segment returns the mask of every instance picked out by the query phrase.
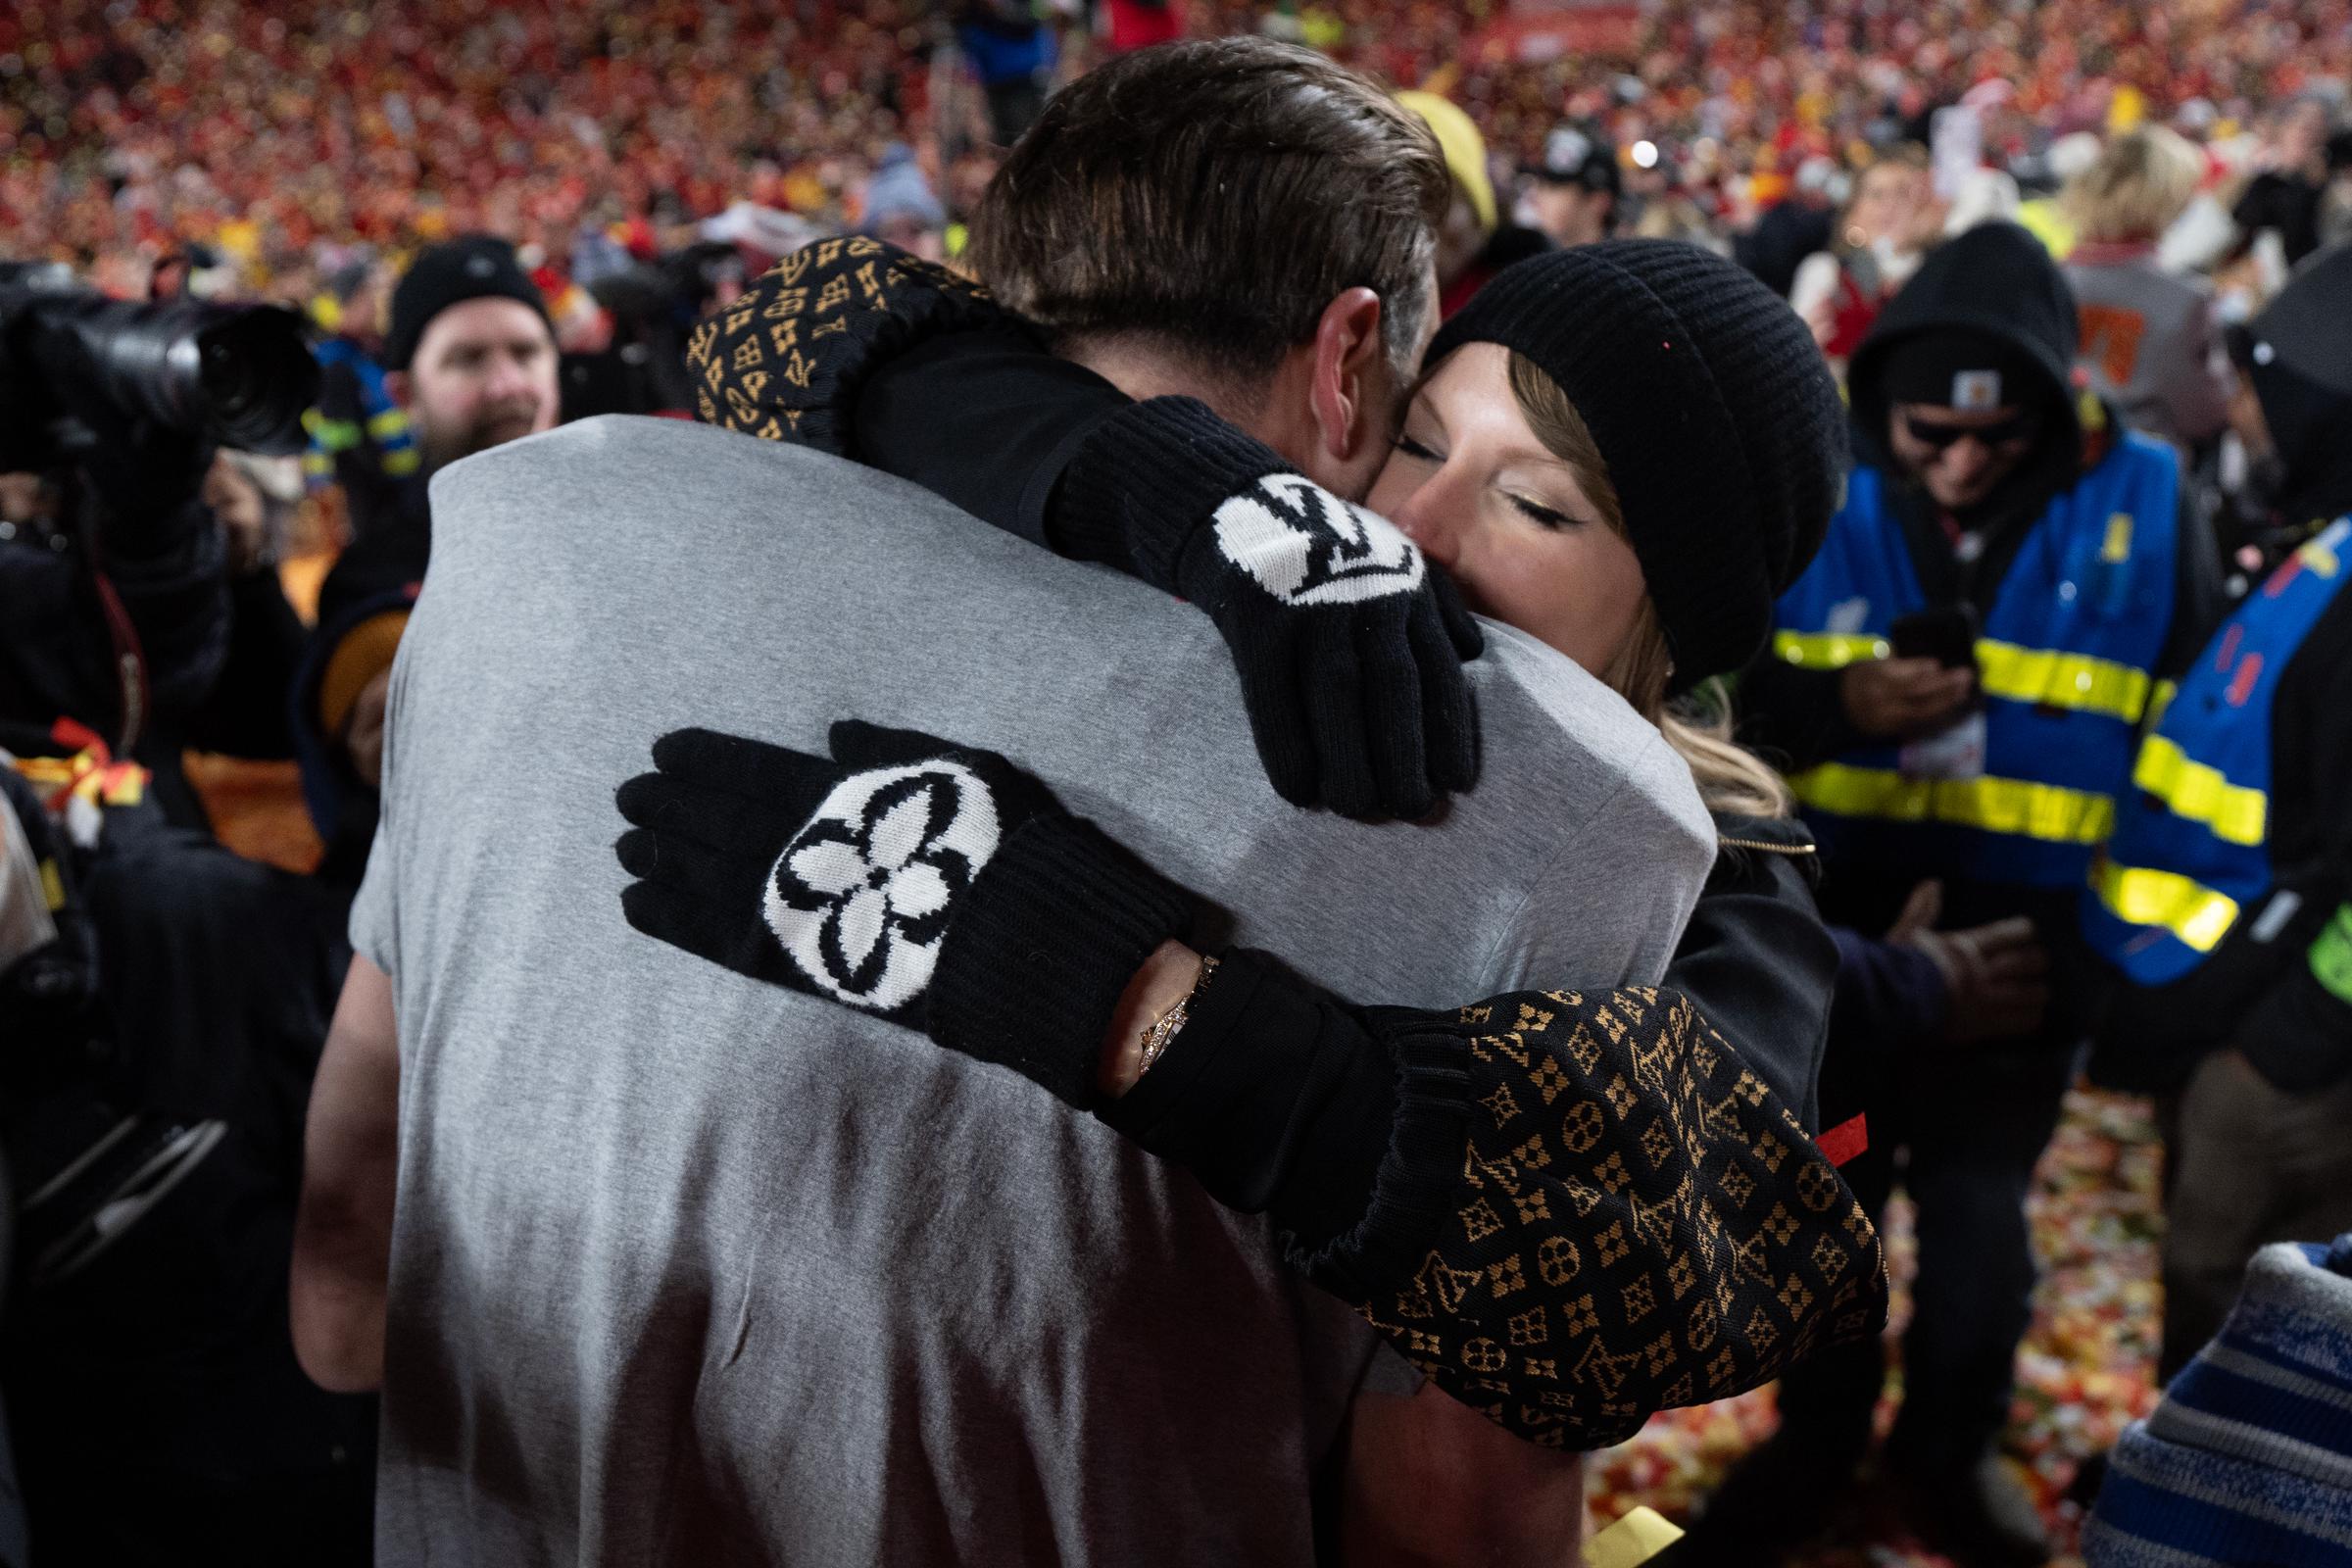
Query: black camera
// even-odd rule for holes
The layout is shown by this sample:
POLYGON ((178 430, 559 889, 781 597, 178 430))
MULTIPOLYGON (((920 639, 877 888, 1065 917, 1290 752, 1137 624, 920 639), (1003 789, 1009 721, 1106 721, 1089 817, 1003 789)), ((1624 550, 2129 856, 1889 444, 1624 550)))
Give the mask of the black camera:
POLYGON ((78 287, 63 267, 0 263, 0 471, 47 469, 60 464, 59 426, 76 407, 102 406, 130 420, 246 451, 285 456, 304 450, 303 413, 316 402, 318 375, 300 316, 280 307, 179 301, 156 303, 115 301, 78 287))

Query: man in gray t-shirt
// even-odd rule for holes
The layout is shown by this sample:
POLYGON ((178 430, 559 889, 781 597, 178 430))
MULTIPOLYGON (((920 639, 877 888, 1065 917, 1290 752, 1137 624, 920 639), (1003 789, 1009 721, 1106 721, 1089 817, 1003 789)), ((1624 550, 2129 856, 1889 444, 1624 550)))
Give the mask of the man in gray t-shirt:
MULTIPOLYGON (((905 485, 840 461, 702 426, 608 417, 507 446, 437 476, 435 563, 396 665, 386 724, 384 816, 351 926, 357 954, 315 1091, 293 1298, 297 1350, 322 1383, 384 1390, 377 1550, 385 1563, 1304 1562, 1330 1544, 1481 1553, 1507 1536, 1557 1551, 1575 1533, 1574 1472, 1405 1378, 1364 1323, 1285 1272, 1271 1234, 1032 1085, 888 1024, 706 964, 624 922, 613 794, 663 733, 695 725, 812 753, 839 717, 930 731, 1008 756, 1154 866, 1231 913, 1230 935, 1354 998, 1442 1006, 1515 987, 1653 981, 1662 971, 1714 851, 1688 770, 1655 730, 1562 656, 1498 626, 1473 669, 1485 755, 1480 783, 1434 826, 1365 825, 1286 806, 1257 766, 1228 651, 1195 612, 1106 569, 1053 560, 905 485)), ((1188 390, 1229 409, 1323 483, 1360 494, 1394 392, 1375 295, 1354 287, 1251 399, 1131 344, 1096 367, 1126 387, 1188 390)), ((1330 64, 1242 39, 1200 49, 1270 57, 1311 81, 1306 114, 1361 89, 1330 64)), ((1402 135, 1367 96, 1348 125, 1402 135)))
POLYGON ((387 1337, 380 1544, 385 1561, 718 1561, 733 1548, 791 1561, 1298 1561, 1310 1551, 1308 1495, 1375 1352, 1365 1324, 1283 1274, 1269 1234, 1217 1208, 1194 1184, 1026 1084, 886 1024, 713 968, 623 923, 612 791, 682 721, 815 751, 833 717, 866 715, 1004 752, 1166 873, 1234 911, 1237 940, 1275 951, 1343 994, 1433 1006, 1526 985, 1651 981, 1661 972, 1709 857, 1686 770, 1653 730, 1568 661, 1499 628, 1476 672, 1490 758, 1480 786, 1436 828, 1363 825, 1284 806, 1255 767, 1224 648, 1191 611, 1102 569, 1052 561, 870 469, 704 427, 605 417, 459 465, 436 482, 437 560, 394 677, 383 823, 351 927, 359 955, 391 978, 402 1092, 387 1337))

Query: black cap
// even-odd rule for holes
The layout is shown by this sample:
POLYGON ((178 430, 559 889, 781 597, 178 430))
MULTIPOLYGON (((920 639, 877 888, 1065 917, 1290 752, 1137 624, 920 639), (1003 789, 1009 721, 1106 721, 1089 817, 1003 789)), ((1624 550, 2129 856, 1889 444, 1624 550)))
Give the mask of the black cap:
POLYGON ((2230 333, 2230 353, 2255 391, 2291 490, 2340 458, 2352 432, 2352 245, 2338 245, 2306 261, 2280 292, 2250 323, 2230 333))
POLYGON ((1555 127, 1547 136, 1543 157, 1524 171, 1533 177, 1551 183, 1576 185, 1591 191, 1621 195, 1622 180, 1615 150, 1606 137, 1593 127, 1571 123, 1555 127))
POLYGON ((1444 325, 1431 346, 1429 364, 1468 342, 1494 342, 1530 360, 1564 390, 1598 446, 1675 663, 1674 691, 1743 665, 1764 645, 1774 601, 1808 565, 1840 500, 1847 452, 1844 412, 1833 377, 1809 331, 1785 302, 1743 269, 1693 244, 1628 238, 1551 252, 1506 267, 1444 325))
POLYGON ((554 330, 541 292, 521 267, 511 244, 492 235, 464 235, 419 252, 393 291, 383 361, 386 369, 406 370, 431 319, 449 307, 477 298, 507 297, 530 306, 554 330))

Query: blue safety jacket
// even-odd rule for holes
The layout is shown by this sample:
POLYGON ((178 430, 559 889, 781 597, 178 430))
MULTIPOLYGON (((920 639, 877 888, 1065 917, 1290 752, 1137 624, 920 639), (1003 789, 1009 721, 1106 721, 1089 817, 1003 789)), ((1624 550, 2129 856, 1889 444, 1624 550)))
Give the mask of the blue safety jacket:
MULTIPOLYGON (((2052 502, 2025 538, 1992 602, 1975 652, 1984 703, 1982 771, 1930 767, 1894 743, 1871 743, 1799 773, 1790 781, 1826 855, 1929 875, 2059 888, 2079 887, 2114 822, 2116 798, 2128 785, 2138 726, 2147 709, 2175 606, 2179 486, 2177 458, 2163 443, 2126 433, 2097 466, 2052 502)), ((1775 654, 1801 667, 1824 670, 1890 655, 1889 632, 1900 616, 1929 608, 1880 470, 1860 466, 1819 556, 1776 607, 1775 654)))
POLYGON ((2083 930, 2091 946, 2138 986, 2166 985, 2200 966, 2247 910, 2261 908, 2277 878, 2268 848, 2275 697, 2287 666, 2345 583, 2352 517, 2340 518, 2296 551, 2226 623, 2188 673, 2138 753, 2132 775, 2134 794, 2122 809, 2114 836, 2092 869, 2083 906, 2083 930))
POLYGON ((357 345, 344 338, 330 338, 315 346, 314 353, 322 369, 341 368, 350 371, 356 385, 357 407, 331 414, 321 407, 306 411, 303 421, 310 440, 304 461, 305 473, 314 489, 333 481, 338 461, 372 445, 377 466, 385 477, 399 480, 416 472, 420 461, 408 416, 389 393, 384 371, 357 345))

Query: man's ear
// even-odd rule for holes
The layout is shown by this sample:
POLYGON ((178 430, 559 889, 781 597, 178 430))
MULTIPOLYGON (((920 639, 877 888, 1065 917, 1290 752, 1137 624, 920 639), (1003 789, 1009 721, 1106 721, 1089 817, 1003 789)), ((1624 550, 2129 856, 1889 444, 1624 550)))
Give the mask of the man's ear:
POLYGON ((1382 299, 1371 289, 1358 286, 1348 289, 1333 298, 1321 314, 1315 332, 1310 396, 1319 446, 1332 461, 1344 463, 1353 460, 1364 442, 1380 437, 1376 424, 1387 412, 1374 404, 1387 396, 1382 299))
POLYGON ((386 392, 397 405, 405 411, 412 407, 411 396, 412 389, 410 372, 403 370, 385 371, 383 379, 386 392))

